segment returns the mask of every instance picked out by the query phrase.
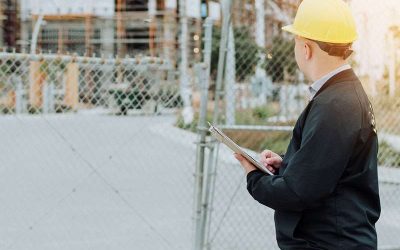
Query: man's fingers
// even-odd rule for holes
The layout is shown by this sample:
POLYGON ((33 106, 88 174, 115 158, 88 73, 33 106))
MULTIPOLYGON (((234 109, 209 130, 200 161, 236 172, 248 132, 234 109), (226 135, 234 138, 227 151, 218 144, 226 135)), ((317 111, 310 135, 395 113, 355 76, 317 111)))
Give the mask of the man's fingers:
POLYGON ((272 157, 267 159, 266 158, 265 163, 269 165, 276 166, 281 164, 282 160, 280 157, 272 157))
POLYGON ((242 155, 238 154, 235 153, 234 156, 240 163, 244 169, 246 173, 247 174, 254 170, 258 169, 244 157, 242 155))
MULTIPOLYGON (((235 153, 234 156, 240 163, 242 166, 247 167, 255 168, 246 158, 239 154, 235 153)), ((273 165, 264 164, 266 168, 274 174, 276 171, 276 170, 273 165)))
POLYGON ((272 151, 268 150, 264 150, 265 151, 262 151, 261 156, 262 160, 264 158, 266 158, 272 157, 272 151))
POLYGON ((273 173, 275 173, 276 169, 273 167, 269 165, 267 166, 266 166, 269 171, 273 173))
POLYGON ((271 156, 272 158, 272 151, 268 150, 264 150, 260 155, 260 159, 261 163, 264 163, 262 164, 267 165, 268 163, 267 164, 266 159, 270 158, 271 156))
POLYGON ((243 165, 248 165, 250 164, 247 159, 242 156, 242 155, 235 153, 234 155, 237 160, 243 165))
POLYGON ((235 153, 234 152, 234 157, 239 161, 243 161, 244 157, 242 155, 235 153))

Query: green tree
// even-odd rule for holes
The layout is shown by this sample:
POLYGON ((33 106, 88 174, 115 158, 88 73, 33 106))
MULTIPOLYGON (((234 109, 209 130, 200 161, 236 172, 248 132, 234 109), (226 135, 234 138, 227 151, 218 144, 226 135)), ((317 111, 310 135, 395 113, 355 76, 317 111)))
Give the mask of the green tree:
MULTIPOLYGON (((258 55, 261 50, 257 45, 248 27, 243 26, 243 27, 234 27, 235 52, 235 56, 236 80, 241 81, 252 75, 259 60, 259 56, 258 55)), ((219 27, 215 27, 213 32, 212 47, 211 70, 212 76, 216 78, 218 67, 219 50, 220 44, 221 34, 221 30, 219 27)))
POLYGON ((285 39, 279 36, 273 38, 272 46, 269 51, 265 64, 265 68, 268 75, 272 77, 273 82, 283 82, 285 75, 285 71, 289 76, 294 76, 296 72, 297 68, 294 52, 294 42, 285 39))

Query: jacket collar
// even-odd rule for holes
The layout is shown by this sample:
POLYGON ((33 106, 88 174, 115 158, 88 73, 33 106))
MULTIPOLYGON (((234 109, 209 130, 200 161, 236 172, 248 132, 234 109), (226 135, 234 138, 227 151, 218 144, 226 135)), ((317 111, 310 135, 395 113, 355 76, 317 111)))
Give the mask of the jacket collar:
POLYGON ((358 80, 358 79, 353 70, 352 68, 345 70, 340 72, 329 79, 318 91, 315 95, 314 98, 320 94, 325 90, 331 86, 337 83, 345 82, 350 81, 358 80))
POLYGON ((346 64, 339 67, 323 76, 319 79, 314 82, 310 87, 309 85, 310 96, 310 100, 312 100, 313 99, 315 95, 327 81, 335 75, 345 70, 350 69, 351 69, 351 66, 348 64, 346 64))

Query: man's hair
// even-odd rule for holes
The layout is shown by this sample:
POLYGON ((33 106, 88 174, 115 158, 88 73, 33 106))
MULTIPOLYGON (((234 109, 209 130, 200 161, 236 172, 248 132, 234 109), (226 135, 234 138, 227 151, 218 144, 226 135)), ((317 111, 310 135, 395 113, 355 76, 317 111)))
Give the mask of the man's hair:
POLYGON ((342 57, 343 59, 347 59, 353 52, 352 48, 351 50, 352 43, 341 44, 329 43, 317 41, 309 39, 310 40, 314 42, 318 45, 320 49, 328 53, 329 55, 338 57, 342 57))

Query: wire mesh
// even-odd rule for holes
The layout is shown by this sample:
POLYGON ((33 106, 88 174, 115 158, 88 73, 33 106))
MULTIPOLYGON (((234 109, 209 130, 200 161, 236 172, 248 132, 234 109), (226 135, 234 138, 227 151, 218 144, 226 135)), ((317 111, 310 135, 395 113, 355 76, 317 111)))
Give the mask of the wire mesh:
MULTIPOLYGON (((224 95, 220 104, 219 124, 234 141, 251 151, 256 155, 264 149, 270 149, 277 153, 284 154, 291 137, 291 129, 310 98, 308 87, 310 83, 297 67, 294 55, 294 46, 293 37, 282 32, 279 28, 291 22, 300 1, 236 1, 232 13, 232 27, 226 35, 229 40, 227 44, 227 61, 225 66, 224 95), (265 9, 264 14, 259 8, 265 9)), ((359 41, 354 44, 355 55, 351 59, 350 64, 360 78, 374 108, 379 138, 379 173, 382 213, 377 225, 379 249, 396 249, 400 247, 400 242, 397 236, 400 232, 400 218, 398 198, 400 189, 400 171, 399 102, 400 36, 399 30, 400 20, 392 13, 400 11, 400 5, 394 1, 389 1, 382 4, 354 0, 349 1, 359 29, 359 41), (373 49, 377 36, 383 38, 375 45, 380 49, 373 49)), ((212 211, 212 218, 208 243, 211 249, 277 249, 272 210, 259 204, 251 198, 246 189, 245 176, 229 150, 221 145, 219 149, 215 189, 212 211)), ((213 37, 218 41, 221 35, 213 37)), ((214 53, 214 58, 218 58, 218 54, 214 53)))
POLYGON ((3 178, 2 213, 0 219, 5 226, 0 230, 5 239, 1 242, 1 249, 90 249, 189 249, 192 243, 192 230, 193 176, 195 160, 195 135, 181 130, 175 126, 177 112, 182 106, 176 69, 166 60, 151 57, 112 59, 54 55, 30 55, 14 53, 0 53, 0 113, 2 140, 0 146, 3 153, 1 157, 3 178))
MULTIPOLYGON (((192 247, 195 153, 198 112, 189 124, 179 110, 188 103, 182 88, 187 79, 192 108, 197 112, 200 100, 195 65, 203 60, 202 21, 201 17, 181 19, 180 4, 167 6, 171 1, 86 1, 83 7, 75 1, 72 7, 63 8, 63 1, 0 1, 5 19, 0 21, 4 38, 0 45, 7 51, 15 49, 18 53, 0 53, 0 129, 3 135, 0 145, 3 178, 0 222, 2 221, 0 249, 188 249, 192 247), (31 49, 33 28, 44 9, 46 13, 38 35, 37 50, 41 54, 29 55, 22 52, 31 49), (179 71, 184 57, 188 63, 179 71), (182 45, 187 52, 182 56, 182 45), (187 33, 181 28, 187 24, 187 33)), ((280 27, 291 22, 300 0, 233 1, 232 24, 227 34, 221 34, 221 20, 216 19, 212 40, 211 81, 207 119, 212 121, 221 35, 228 37, 224 84, 219 121, 225 132, 241 145, 256 153, 266 148, 283 154, 291 135, 290 129, 309 99, 308 82, 298 69, 294 57, 292 37, 282 32, 280 27)), ((380 142, 379 167, 382 214, 378 224, 379 244, 381 249, 398 248, 400 244, 398 239, 400 215, 398 211, 400 151, 399 110, 399 26, 397 1, 351 0, 351 5, 358 27, 360 40, 354 45, 355 51, 351 64, 361 79, 374 107, 380 142)), ((273 212, 252 200, 245 188, 245 176, 229 150, 221 146, 216 149, 218 163, 206 245, 212 249, 276 249, 273 212)), ((221 11, 210 9, 218 5, 215 1, 209 1, 209 13, 221 11)))

